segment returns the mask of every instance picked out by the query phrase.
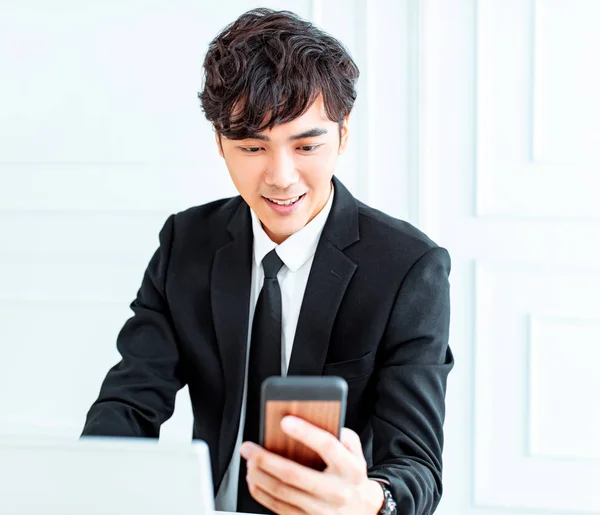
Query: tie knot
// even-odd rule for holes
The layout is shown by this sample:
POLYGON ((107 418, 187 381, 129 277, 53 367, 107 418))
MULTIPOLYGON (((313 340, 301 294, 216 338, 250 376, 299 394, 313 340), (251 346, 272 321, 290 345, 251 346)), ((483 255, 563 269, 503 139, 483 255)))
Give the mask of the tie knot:
POLYGON ((277 274, 283 265, 282 261, 279 257, 274 249, 264 257, 262 262, 265 278, 276 278, 277 274))

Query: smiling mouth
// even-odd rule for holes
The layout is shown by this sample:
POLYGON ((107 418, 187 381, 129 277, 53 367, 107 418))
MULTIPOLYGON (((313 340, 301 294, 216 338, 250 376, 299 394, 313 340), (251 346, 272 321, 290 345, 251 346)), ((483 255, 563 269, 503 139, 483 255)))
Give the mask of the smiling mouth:
POLYGON ((289 206, 294 204, 304 197, 306 195, 304 194, 299 196, 284 200, 265 197, 268 201, 274 204, 281 206, 289 206))

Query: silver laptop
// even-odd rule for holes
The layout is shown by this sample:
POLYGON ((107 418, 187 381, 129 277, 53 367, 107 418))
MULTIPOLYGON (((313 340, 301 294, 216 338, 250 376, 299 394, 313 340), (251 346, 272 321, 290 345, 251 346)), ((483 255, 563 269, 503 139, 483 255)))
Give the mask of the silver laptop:
POLYGON ((204 442, 185 444, 158 443, 154 440, 139 439, 91 438, 69 441, 35 437, 19 438, 1 437, 0 442, 0 514, 5 515, 92 515, 211 515, 214 509, 213 490, 208 448, 204 442))

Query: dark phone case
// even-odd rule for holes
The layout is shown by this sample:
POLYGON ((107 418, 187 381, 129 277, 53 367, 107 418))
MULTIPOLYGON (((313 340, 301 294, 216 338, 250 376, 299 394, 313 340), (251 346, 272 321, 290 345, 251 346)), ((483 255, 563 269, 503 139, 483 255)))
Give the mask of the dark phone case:
MULTIPOLYGON (((344 424, 345 418, 347 391, 348 387, 346 382, 343 378, 330 376, 325 377, 319 376, 291 376, 287 377, 271 377, 263 382, 261 393, 260 434, 260 445, 265 447, 266 419, 266 403, 270 401, 314 401, 318 402, 325 401, 332 401, 339 404, 339 417, 336 437, 339 438, 341 430, 344 424)), ((306 465, 317 468, 323 465, 322 463, 306 463, 306 465)))

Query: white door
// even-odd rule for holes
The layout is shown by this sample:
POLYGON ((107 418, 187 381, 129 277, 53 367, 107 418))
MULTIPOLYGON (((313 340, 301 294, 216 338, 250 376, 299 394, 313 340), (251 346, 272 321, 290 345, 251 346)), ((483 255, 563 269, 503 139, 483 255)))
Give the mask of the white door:
POLYGON ((451 343, 458 362, 449 383, 445 463, 445 496, 438 513, 445 515, 500 515, 600 513, 600 271, 600 96, 600 70, 598 66, 600 3, 596 0, 426 0, 421 3, 419 130, 420 226, 450 250, 453 260, 452 283, 453 314, 451 343))

